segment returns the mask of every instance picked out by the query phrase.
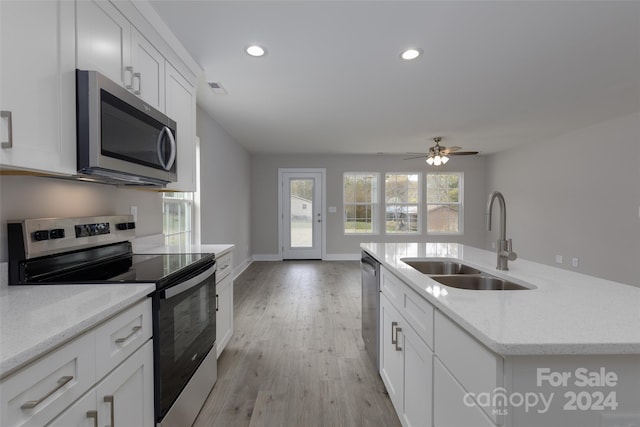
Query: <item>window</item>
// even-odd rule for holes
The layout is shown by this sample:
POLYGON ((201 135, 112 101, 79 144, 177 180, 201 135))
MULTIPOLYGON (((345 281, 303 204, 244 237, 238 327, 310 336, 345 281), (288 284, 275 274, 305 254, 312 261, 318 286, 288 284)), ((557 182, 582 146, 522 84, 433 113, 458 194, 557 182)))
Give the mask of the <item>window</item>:
POLYGON ((378 174, 374 173, 344 173, 343 178, 344 229, 346 234, 373 234, 377 233, 378 174))
POLYGON ((427 191, 427 233, 438 234, 462 234, 463 202, 463 173, 428 173, 426 181, 427 191))
POLYGON ((193 207, 194 203, 193 198, 193 193, 163 192, 163 232, 165 236, 165 244, 170 245, 190 245, 192 241, 192 229, 193 207))
POLYGON ((416 173, 411 174, 405 173, 387 173, 385 176, 385 216, 386 232, 392 234, 401 233, 420 234, 420 174, 416 173))

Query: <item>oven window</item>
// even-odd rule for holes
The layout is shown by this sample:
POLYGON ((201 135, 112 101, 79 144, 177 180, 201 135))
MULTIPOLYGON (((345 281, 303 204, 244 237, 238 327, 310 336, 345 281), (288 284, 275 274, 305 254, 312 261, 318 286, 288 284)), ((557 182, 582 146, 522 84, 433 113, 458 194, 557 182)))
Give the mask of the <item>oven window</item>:
POLYGON ((193 293, 187 298, 178 303, 173 309, 174 329, 174 361, 179 360, 192 345, 197 337, 205 330, 208 325, 210 308, 208 307, 209 297, 209 288, 205 287, 201 287, 197 293, 193 293))

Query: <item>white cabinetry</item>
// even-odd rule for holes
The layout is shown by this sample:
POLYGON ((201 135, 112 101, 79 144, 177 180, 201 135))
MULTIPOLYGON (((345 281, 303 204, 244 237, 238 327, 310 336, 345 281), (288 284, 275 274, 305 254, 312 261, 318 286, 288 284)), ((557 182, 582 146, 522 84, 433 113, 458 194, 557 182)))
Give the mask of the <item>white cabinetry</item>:
POLYGON ((218 257, 217 261, 218 267, 216 274, 216 294, 217 292, 216 321, 217 358, 219 357, 233 335, 233 287, 232 262, 232 253, 228 252, 218 257))
MULTIPOLYGON (((380 312, 380 344, 381 348, 380 373, 390 397, 403 426, 421 426, 430 425, 432 414, 432 364, 433 354, 423 337, 418 333, 407 319, 413 317, 409 314, 414 307, 410 302, 411 292, 402 282, 396 282, 392 289, 397 290, 393 295, 395 301, 400 302, 400 307, 396 307, 384 293, 384 287, 381 295, 380 312)), ((381 279, 391 283, 395 282, 394 277, 382 267, 381 272, 381 279)), ((433 313, 430 305, 427 309, 432 319, 433 313)), ((432 325, 432 320, 428 323, 432 325)))
POLYGON ((195 123, 196 117, 196 90, 174 67, 167 63, 165 81, 165 109, 168 116, 177 122, 177 132, 176 136, 177 148, 177 173, 178 177, 177 182, 169 184, 167 188, 179 191, 195 191, 196 187, 195 123))
POLYGON ((0 164, 4 167, 64 174, 76 173, 75 128, 75 60, 74 7, 73 2, 61 1, 0 1, 0 109, 2 113, 0 129, 0 139, 2 143, 0 150, 0 164))
POLYGON ((133 78, 132 87, 134 92, 150 105, 160 111, 165 111, 165 59, 155 47, 138 31, 134 28, 131 29, 131 62, 133 69, 133 78))
POLYGON ((154 425, 153 399, 153 355, 150 298, 139 303, 34 362, 3 380, 0 384, 2 391, 0 398, 0 423, 3 427, 28 426, 79 426, 108 425, 150 427, 154 425))

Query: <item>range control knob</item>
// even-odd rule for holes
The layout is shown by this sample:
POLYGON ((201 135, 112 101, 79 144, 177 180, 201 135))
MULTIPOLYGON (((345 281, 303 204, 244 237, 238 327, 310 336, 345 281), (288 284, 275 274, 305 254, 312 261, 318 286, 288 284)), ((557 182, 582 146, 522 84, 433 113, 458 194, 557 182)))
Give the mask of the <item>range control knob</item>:
POLYGON ((65 237, 65 233, 64 229, 51 229, 49 233, 49 237, 52 239, 60 239, 65 237))
POLYGON ((32 236, 35 241, 40 241, 49 240, 49 231, 47 230, 37 230, 39 231, 35 231, 32 236))

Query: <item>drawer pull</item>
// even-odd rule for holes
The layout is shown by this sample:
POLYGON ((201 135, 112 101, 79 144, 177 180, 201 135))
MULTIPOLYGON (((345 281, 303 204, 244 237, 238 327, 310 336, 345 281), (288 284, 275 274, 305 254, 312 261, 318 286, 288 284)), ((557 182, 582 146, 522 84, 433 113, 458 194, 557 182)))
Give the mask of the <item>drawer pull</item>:
POLYGON ((398 322, 392 322, 391 325, 392 330, 391 331, 391 344, 392 344, 396 345, 397 343, 396 326, 397 328, 398 322))
POLYGON ((229 266, 229 264, 228 264, 224 265, 224 266, 220 268, 220 271, 227 269, 229 266))
POLYGON ((94 427, 98 427, 98 418, 97 411, 95 410, 89 410, 88 412, 87 410, 86 416, 89 420, 90 419, 92 418, 94 421, 94 427))
POLYGON ((215 309, 217 313, 219 310, 219 295, 216 294, 216 298, 215 309))
POLYGON ((402 332, 402 328, 398 327, 396 330, 396 335, 395 350, 398 351, 402 351, 402 347, 399 347, 398 344, 399 340, 397 336, 398 332, 402 332))
POLYGON ((114 419, 115 417, 115 412, 114 405, 115 407, 114 400, 114 396, 112 395, 106 395, 108 396, 104 396, 104 402, 110 404, 110 415, 111 423, 109 427, 115 427, 114 419))
POLYGON ((51 396, 63 387, 68 383, 75 377, 71 376, 64 376, 57 380, 58 385, 52 390, 44 396, 37 400, 33 400, 25 402, 20 408, 24 410, 27 409, 31 409, 35 407, 51 396))
POLYGON ((7 131, 8 135, 7 137, 7 141, 1 141, 1 148, 5 149, 6 148, 13 148, 13 143, 12 120, 12 111, 0 111, 0 118, 6 119, 7 123, 7 131))
POLYGON ((128 340, 130 338, 137 332, 143 328, 140 326, 134 326, 130 334, 123 338, 119 338, 114 341, 119 344, 124 342, 128 340))

